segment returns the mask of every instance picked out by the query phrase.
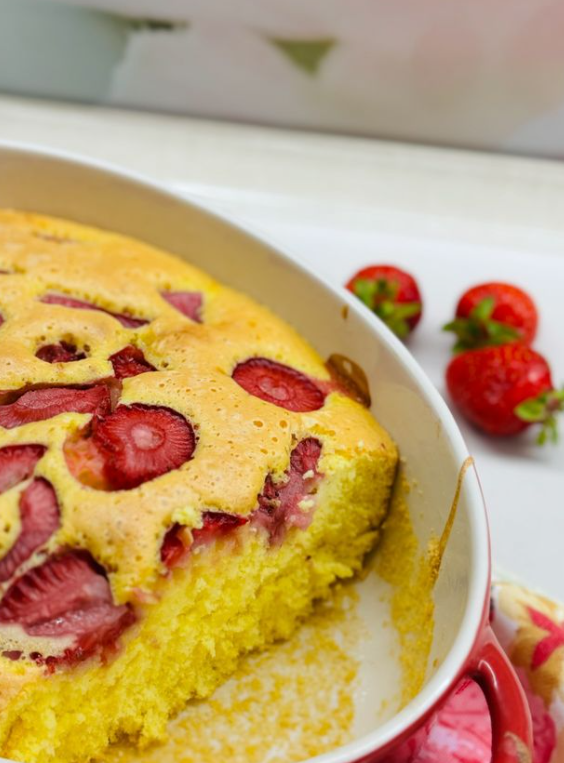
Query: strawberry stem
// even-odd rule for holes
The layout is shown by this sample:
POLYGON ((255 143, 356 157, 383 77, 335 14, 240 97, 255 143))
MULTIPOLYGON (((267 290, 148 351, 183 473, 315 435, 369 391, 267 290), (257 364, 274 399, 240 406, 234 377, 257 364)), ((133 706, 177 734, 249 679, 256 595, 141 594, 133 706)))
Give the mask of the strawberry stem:
POLYGON ((541 429, 537 438, 537 443, 542 446, 548 441, 554 443, 558 442, 557 413, 564 411, 564 387, 559 390, 555 389, 542 393, 537 397, 527 399, 517 406, 514 411, 515 415, 522 420, 532 424, 536 423, 541 424, 541 429))
POLYGON ((407 337, 411 329, 408 319, 418 315, 421 310, 421 302, 396 302, 399 286, 396 282, 385 279, 372 280, 358 278, 353 285, 354 294, 378 316, 398 337, 403 338, 407 337))
POLYGON ((519 331, 513 327, 491 318, 495 305, 495 299, 490 296, 483 299, 474 307, 467 318, 456 318, 443 326, 443 331, 453 332, 458 339, 453 348, 453 352, 458 353, 472 349, 495 345, 502 345, 519 339, 521 335, 519 331))

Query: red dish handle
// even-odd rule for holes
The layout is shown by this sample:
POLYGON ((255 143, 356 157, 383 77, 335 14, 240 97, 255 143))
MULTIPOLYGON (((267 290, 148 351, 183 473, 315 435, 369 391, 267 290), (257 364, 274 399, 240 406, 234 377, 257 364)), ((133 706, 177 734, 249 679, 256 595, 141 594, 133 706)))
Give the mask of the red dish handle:
POLYGON ((490 627, 486 626, 476 655, 472 677, 479 683, 485 695, 491 713, 493 738, 492 751, 492 763, 533 763, 532 723, 528 703, 522 687, 509 661, 490 627))

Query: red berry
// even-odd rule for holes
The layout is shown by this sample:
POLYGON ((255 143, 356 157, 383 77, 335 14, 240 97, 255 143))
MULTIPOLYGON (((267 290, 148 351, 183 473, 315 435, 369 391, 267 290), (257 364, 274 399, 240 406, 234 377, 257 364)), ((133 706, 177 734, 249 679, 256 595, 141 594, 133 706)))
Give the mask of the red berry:
POLYGON ((472 423, 491 435, 513 435, 527 428, 532 422, 523 420, 516 412, 516 408, 525 402, 536 399, 544 393, 553 392, 553 386, 549 366, 542 356, 525 345, 514 343, 468 351, 454 357, 447 368, 446 379, 449 392, 457 406, 472 423))
POLYGON ((21 527, 20 533, 14 544, 4 557, 0 559, 0 583, 8 580, 21 565, 40 547, 46 543, 59 526, 59 509, 56 494, 49 482, 41 477, 32 481, 22 494, 19 502, 21 527))
POLYGON ((455 319, 443 328, 454 333, 458 338, 455 351, 520 341, 530 345, 536 335, 538 320, 537 308, 529 295, 517 287, 506 283, 491 282, 475 286, 462 295, 457 306, 455 319))
POLYGON ((121 350, 112 355, 110 358, 114 371, 115 377, 119 379, 133 377, 140 374, 156 370, 145 358, 143 352, 138 348, 132 345, 128 345, 121 350))
POLYGON ((84 359, 87 356, 82 352, 77 352, 77 346, 63 341, 56 344, 45 345, 36 352, 36 357, 48 363, 58 363, 71 362, 84 359))
POLYGON ((311 379, 294 369, 266 358, 257 357, 238 364, 233 372, 233 379, 250 394, 268 402, 291 411, 300 412, 307 412, 317 410, 323 406, 325 398, 324 394, 311 379))
POLYGON ((192 530, 193 545, 202 545, 227 535, 235 529, 246 524, 250 520, 246 517, 222 512, 212 511, 208 511, 203 514, 203 527, 192 530))
POLYGON ((179 291, 177 292, 162 292, 161 296, 178 311, 195 322, 201 323, 202 296, 201 292, 187 292, 179 291))
POLYGON ((112 414, 95 422, 93 438, 105 461, 105 474, 113 489, 130 489, 179 467, 192 457, 195 447, 195 437, 191 425, 179 414, 167 408, 135 404, 130 406, 121 405, 112 414))
POLYGON ((405 338, 414 329, 421 319, 423 305, 420 291, 416 280, 408 273, 394 266, 388 265, 373 265, 360 270, 346 283, 346 288, 354 294, 387 324, 389 328, 401 338, 405 338))
POLYGON ((0 426, 10 429, 27 423, 45 420, 64 412, 93 413, 100 415, 110 410, 111 404, 111 397, 109 387, 103 383, 84 388, 58 387, 31 390, 24 393, 13 403, 0 406, 0 426))
MULTIPOLYGON (((83 659, 97 650, 113 645, 124 629, 134 621, 135 617, 129 606, 114 606, 107 578, 86 552, 72 551, 59 556, 53 556, 41 565, 33 568, 12 583, 0 602, 0 623, 13 623, 21 625, 29 635, 46 637, 75 636, 73 647, 65 651, 60 660, 69 662, 83 659)), ((36 655, 37 659, 49 662, 42 655, 36 655)))
POLYGON ((46 449, 43 445, 29 444, 8 446, 0 449, 0 493, 4 492, 31 476, 39 459, 44 455, 46 449))
POLYGON ((299 504, 310 495, 316 492, 321 476, 317 468, 322 448, 321 444, 316 438, 306 438, 298 443, 292 452, 290 458, 290 466, 281 482, 274 482, 272 475, 267 476, 262 492, 258 498, 259 507, 253 514, 253 521, 268 531, 272 543, 283 540, 286 530, 293 526, 306 530, 311 521, 313 505, 305 511, 299 504))
POLYGON ((53 294, 47 294, 40 301, 44 303, 63 306, 76 309, 93 310, 103 312, 113 317, 121 323, 125 328, 136 328, 147 324, 148 320, 135 318, 125 314, 111 312, 95 305, 84 301, 61 295, 53 294))
POLYGON ((239 527, 249 522, 249 518, 221 512, 206 511, 203 515, 203 527, 191 531, 191 538, 185 527, 179 524, 174 525, 166 532, 161 548, 161 560, 168 569, 176 567, 187 555, 193 546, 208 544, 219 538, 224 537, 239 527))

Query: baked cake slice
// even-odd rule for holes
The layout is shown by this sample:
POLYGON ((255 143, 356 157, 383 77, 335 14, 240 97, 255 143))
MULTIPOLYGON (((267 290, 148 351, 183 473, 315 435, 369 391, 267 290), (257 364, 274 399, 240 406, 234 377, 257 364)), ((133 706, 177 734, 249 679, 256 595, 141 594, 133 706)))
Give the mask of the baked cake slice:
POLYGON ((287 637, 337 580, 352 577, 375 542, 386 512, 397 463, 396 447, 366 409, 340 389, 318 356, 297 333, 263 307, 177 259, 131 239, 38 215, 0 211, 0 731, 0 755, 27 763, 76 763, 90 760, 115 739, 127 737, 139 745, 165 737, 167 719, 192 698, 208 697, 234 670, 241 655, 287 637))

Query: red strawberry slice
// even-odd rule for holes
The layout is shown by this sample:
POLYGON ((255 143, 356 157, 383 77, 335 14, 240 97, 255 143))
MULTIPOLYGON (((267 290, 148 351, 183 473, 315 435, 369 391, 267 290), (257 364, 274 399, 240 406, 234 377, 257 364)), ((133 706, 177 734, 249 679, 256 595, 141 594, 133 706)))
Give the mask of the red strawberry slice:
POLYGON ((2 314, 0 312, 0 327, 4 322, 4 318, 2 314))
POLYGON ((0 493, 4 492, 32 475, 35 467, 40 458, 44 455, 46 449, 43 445, 30 444, 26 445, 21 445, 7 446, 0 449, 0 493))
POLYGON ((322 407, 326 396, 311 379, 293 368, 262 357, 256 357, 238 364, 233 372, 233 379, 250 394, 268 402, 294 412, 307 412, 316 410, 322 407))
POLYGON ((161 292, 161 296, 172 306, 181 313, 192 320, 199 323, 202 323, 201 312, 203 300, 201 292, 170 291, 168 292, 161 292))
POLYGON ((58 363, 71 362, 87 358, 84 352, 77 352, 77 347, 73 344, 63 341, 55 344, 46 345, 37 350, 36 357, 48 363, 58 363))
POLYGON ((22 494, 19 506, 20 510, 21 530, 17 540, 8 552, 0 561, 0 583, 8 580, 21 565, 41 546, 46 543, 59 526, 60 518, 57 497, 51 484, 41 477, 31 483, 22 494))
POLYGON ((63 306, 78 309, 93 310, 105 313, 113 317, 121 323, 125 328, 136 328, 147 324, 148 320, 135 318, 128 315, 119 313, 115 313, 90 303, 62 295, 52 294, 47 294, 41 300, 43 303, 63 306))
POLYGON ((145 358, 143 352, 138 348, 132 345, 128 345, 121 350, 109 357, 112 364, 116 378, 120 379, 132 377, 147 372, 157 370, 145 358))
POLYGON ((161 549, 161 559, 167 568, 172 569, 182 561, 193 547, 210 543, 219 538, 227 536, 234 530, 248 523, 250 518, 222 512, 206 511, 203 515, 203 527, 191 531, 192 539, 185 527, 177 523, 170 528, 165 535, 161 549))
POLYGON ((99 384, 84 388, 62 387, 57 387, 32 390, 24 393, 13 403, 0 406, 0 426, 9 429, 32 422, 45 420, 64 412, 89 413, 95 413, 101 415, 110 410, 111 404, 111 395, 109 387, 104 384, 99 384))
POLYGON ((192 457, 196 445, 194 432, 190 424, 179 414, 165 407, 154 407, 138 404, 129 406, 121 405, 110 415, 96 422, 93 437, 105 460, 105 474, 113 489, 130 489, 179 467, 192 457))
MULTIPOLYGON (((20 624, 29 635, 54 637, 63 636, 75 636, 73 648, 66 650, 61 660, 69 662, 83 659, 95 651, 114 645, 124 629, 134 622, 135 616, 128 605, 114 606, 109 584, 103 572, 86 552, 71 551, 50 558, 45 563, 30 570, 13 583, 0 601, 0 623, 20 624)), ((46 661, 43 655, 33 655, 39 661, 46 661)))
POLYGON ((175 523, 166 533, 163 540, 160 553, 162 562, 168 569, 172 569, 180 563, 185 556, 189 548, 190 544, 189 540, 185 541, 183 535, 186 534, 186 529, 182 524, 175 523))
POLYGON ((202 545, 227 535, 235 529, 248 523, 249 519, 246 517, 222 512, 212 511, 208 511, 203 514, 203 527, 192 530, 193 542, 194 545, 202 545))
POLYGON ((253 521, 267 531, 272 542, 282 542, 287 530, 291 526, 306 530, 313 517, 313 505, 305 510, 299 506, 302 500, 315 493, 322 475, 317 468, 322 448, 321 444, 316 438, 307 438, 299 442, 291 453, 290 466, 286 473, 284 482, 275 483, 270 474, 266 478, 262 493, 258 497, 259 508, 253 512, 253 521))

